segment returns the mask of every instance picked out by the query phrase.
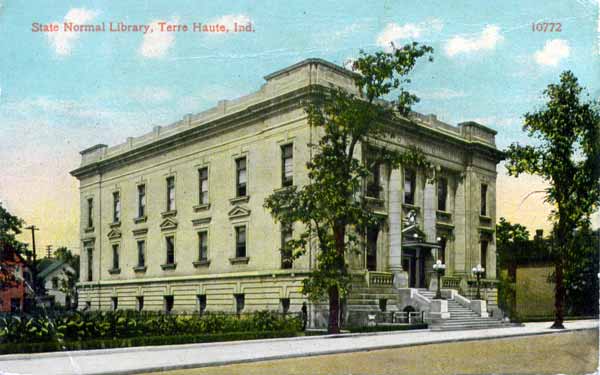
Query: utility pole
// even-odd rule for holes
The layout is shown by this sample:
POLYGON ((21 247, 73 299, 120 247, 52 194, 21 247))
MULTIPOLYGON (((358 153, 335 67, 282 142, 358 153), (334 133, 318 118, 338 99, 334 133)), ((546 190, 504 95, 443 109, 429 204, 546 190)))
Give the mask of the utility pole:
POLYGON ((36 251, 35 236, 35 230, 39 231, 39 227, 38 229, 35 225, 31 225, 25 228, 26 229, 31 230, 32 238, 32 239, 33 261, 31 267, 32 275, 33 289, 36 295, 37 295, 37 267, 36 263, 37 257, 36 251))
POLYGON ((52 247, 54 246, 50 245, 47 245, 46 249, 47 251, 47 258, 50 259, 52 258, 52 247))

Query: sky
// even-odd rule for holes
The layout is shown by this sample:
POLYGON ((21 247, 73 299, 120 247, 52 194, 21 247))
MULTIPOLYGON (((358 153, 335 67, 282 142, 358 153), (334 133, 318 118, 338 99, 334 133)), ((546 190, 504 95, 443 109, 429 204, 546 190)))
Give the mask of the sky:
MULTIPOLYGON (((68 174, 80 163, 79 151, 98 143, 113 145, 149 131, 155 125, 166 125, 190 113, 200 112, 215 105, 218 100, 235 98, 260 89, 267 74, 307 58, 318 57, 344 66, 362 50, 372 52, 415 41, 434 47, 434 62, 420 61, 410 76, 412 81, 408 88, 422 99, 413 109, 453 124, 473 119, 498 131, 497 144, 501 150, 514 142, 529 143, 522 130, 522 116, 543 106, 542 90, 549 84, 558 81, 560 72, 571 69, 592 97, 600 96, 599 63, 600 30, 597 0, 509 1, 349 1, 341 9, 339 1, 147 1, 108 2, 100 1, 0 1, 0 201, 8 210, 41 229, 35 234, 38 248, 67 246, 78 252, 78 181, 68 174), (149 25, 153 32, 63 32, 64 22, 90 25, 102 24, 149 25), (252 24, 252 33, 192 33, 193 22, 207 24, 252 24), (160 32, 159 22, 189 27, 188 32, 160 32), (531 25, 542 22, 554 23, 553 31, 534 31, 531 25), (59 25, 59 32, 41 32, 32 24, 59 25)), ((498 165, 497 216, 535 228, 549 229, 547 218, 550 207, 543 202, 544 182, 533 176, 508 177, 502 164, 498 165)), ((28 232, 20 239, 30 243, 28 232)))

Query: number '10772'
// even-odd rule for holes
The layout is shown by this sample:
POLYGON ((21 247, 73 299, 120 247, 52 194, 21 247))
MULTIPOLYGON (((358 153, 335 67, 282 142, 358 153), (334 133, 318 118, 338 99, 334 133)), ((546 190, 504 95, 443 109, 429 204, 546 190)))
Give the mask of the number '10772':
POLYGON ((560 32, 562 31, 562 27, 561 23, 547 22, 541 22, 535 23, 536 22, 532 23, 532 32, 560 32))

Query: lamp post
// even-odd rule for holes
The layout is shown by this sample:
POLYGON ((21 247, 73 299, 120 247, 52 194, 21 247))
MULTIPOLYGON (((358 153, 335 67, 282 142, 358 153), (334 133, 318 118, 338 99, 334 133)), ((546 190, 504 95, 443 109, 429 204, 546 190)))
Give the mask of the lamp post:
POLYGON ((441 292, 441 277, 442 275, 445 271, 446 265, 441 262, 442 261, 438 259, 436 263, 432 266, 437 275, 437 290, 434 299, 442 299, 441 292))
POLYGON ((476 276, 477 284, 476 300, 481 300, 480 289, 480 279, 483 274, 484 274, 485 270, 481 265, 482 264, 478 264, 477 266, 472 269, 472 273, 476 276))

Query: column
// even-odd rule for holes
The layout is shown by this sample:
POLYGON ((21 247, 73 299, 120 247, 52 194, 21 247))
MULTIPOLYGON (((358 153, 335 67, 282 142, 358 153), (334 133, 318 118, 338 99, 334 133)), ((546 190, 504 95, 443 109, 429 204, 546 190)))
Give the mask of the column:
POLYGON ((437 202, 436 200, 434 184, 426 181, 424 190, 423 215, 423 229, 426 235, 426 242, 436 242, 436 216, 437 202))
POLYGON ((392 169, 390 173, 388 211, 389 228, 388 232, 389 238, 389 270, 394 274, 394 288, 408 288, 408 273, 402 269, 402 179, 402 175, 400 169, 392 169))

